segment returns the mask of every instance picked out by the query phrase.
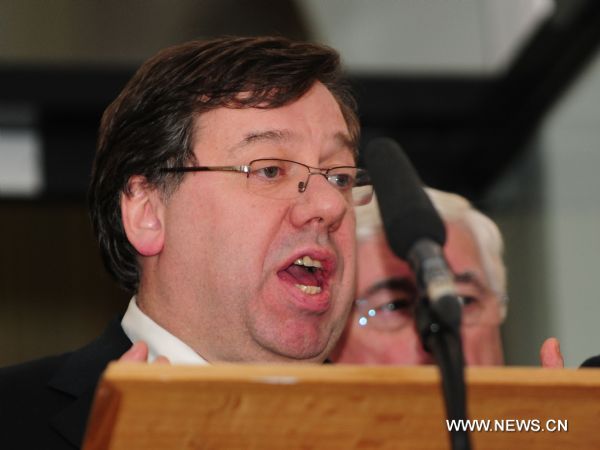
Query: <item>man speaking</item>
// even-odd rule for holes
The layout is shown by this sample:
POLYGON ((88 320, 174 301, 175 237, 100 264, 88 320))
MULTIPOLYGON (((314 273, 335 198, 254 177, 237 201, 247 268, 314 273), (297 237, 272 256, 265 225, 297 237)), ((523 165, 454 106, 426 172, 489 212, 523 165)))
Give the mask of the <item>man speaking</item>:
POLYGON ((97 379, 108 362, 118 358, 137 341, 146 341, 151 359, 160 354, 175 363, 256 362, 323 362, 342 331, 354 296, 355 250, 354 206, 369 202, 372 190, 365 172, 355 166, 359 127, 354 100, 341 77, 338 53, 320 45, 292 42, 283 38, 227 38, 185 43, 163 51, 143 64, 102 118, 90 189, 90 209, 93 227, 109 272, 133 295, 123 318, 111 324, 100 338, 82 350, 0 370, 0 418, 4 428, 3 438, 23 449, 63 449, 80 447, 97 379))

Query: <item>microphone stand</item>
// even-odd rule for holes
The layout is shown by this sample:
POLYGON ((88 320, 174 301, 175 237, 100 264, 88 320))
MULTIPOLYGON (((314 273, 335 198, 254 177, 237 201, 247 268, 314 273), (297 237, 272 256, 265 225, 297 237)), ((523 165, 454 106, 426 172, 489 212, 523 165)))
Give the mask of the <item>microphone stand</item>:
MULTIPOLYGON (((434 305, 428 298, 423 298, 418 304, 416 310, 416 324, 419 335, 425 349, 433 354, 440 370, 447 416, 450 421, 466 420, 466 390, 464 376, 464 360, 460 332, 461 306, 457 297, 453 295, 447 295, 437 300, 434 305)), ((456 450, 467 450, 471 449, 469 435, 466 428, 460 429, 456 426, 450 431, 451 449, 456 450)))

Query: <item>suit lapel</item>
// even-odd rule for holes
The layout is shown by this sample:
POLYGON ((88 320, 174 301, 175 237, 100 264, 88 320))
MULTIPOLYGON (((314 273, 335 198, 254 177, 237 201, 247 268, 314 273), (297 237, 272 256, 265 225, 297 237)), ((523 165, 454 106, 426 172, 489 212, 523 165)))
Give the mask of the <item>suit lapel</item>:
POLYGON ((102 335, 94 341, 81 349, 72 353, 50 381, 48 386, 74 399, 72 403, 51 419, 51 426, 72 444, 79 448, 82 444, 86 425, 90 411, 96 386, 101 375, 109 362, 119 358, 132 344, 125 334, 120 325, 120 318, 112 321, 102 335))

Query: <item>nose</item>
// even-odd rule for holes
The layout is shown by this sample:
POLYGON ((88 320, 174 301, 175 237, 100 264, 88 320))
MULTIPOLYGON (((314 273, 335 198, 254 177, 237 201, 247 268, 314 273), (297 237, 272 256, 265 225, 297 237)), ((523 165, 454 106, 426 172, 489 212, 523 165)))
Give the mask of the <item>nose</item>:
POLYGON ((327 180, 327 177, 326 170, 317 168, 309 168, 309 171, 307 177, 305 181, 300 181, 298 184, 298 191, 301 193, 305 192, 307 188, 310 181, 311 176, 316 175, 320 175, 327 180))
POLYGON ((312 173, 303 185, 303 189, 291 209, 291 220, 295 227, 303 227, 309 224, 316 224, 330 231, 335 231, 341 224, 345 216, 351 207, 341 192, 331 185, 324 176, 318 173, 312 173), (310 180, 310 184, 306 183, 310 180))
POLYGON ((434 363, 433 355, 425 350, 422 344, 419 339, 419 341, 416 346, 415 351, 415 356, 418 365, 429 365, 434 363))
POLYGON ((403 345, 397 346, 397 356, 398 362, 413 365, 428 365, 434 363, 433 356, 428 352, 424 348, 415 326, 404 329, 401 337, 403 345))

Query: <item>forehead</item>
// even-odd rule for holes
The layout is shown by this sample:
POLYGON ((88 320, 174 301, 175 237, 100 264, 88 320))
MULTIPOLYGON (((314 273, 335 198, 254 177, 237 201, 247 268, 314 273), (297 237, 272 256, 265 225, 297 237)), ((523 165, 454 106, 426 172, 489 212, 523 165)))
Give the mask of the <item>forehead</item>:
MULTIPOLYGON (((358 243, 358 266, 357 287, 359 295, 376 283, 386 278, 399 277, 404 277, 414 280, 414 275, 406 262, 398 258, 389 248, 383 232, 380 232, 358 243)), ((454 274, 472 273, 483 283, 487 282, 478 246, 471 232, 463 225, 456 223, 446 223, 447 240, 444 248, 444 252, 449 265, 454 274)))
MULTIPOLYGON (((315 163, 314 158, 321 160, 343 152, 353 157, 354 151, 353 144, 350 138, 348 128, 338 103, 328 89, 320 83, 316 83, 310 90, 297 100, 278 108, 218 108, 202 114, 197 120, 194 147, 194 151, 198 160, 204 163, 211 160, 217 160, 242 158, 247 155, 263 157, 280 155, 255 155, 257 151, 264 149, 268 151, 283 149, 292 152, 302 149, 304 153, 310 148, 312 158, 310 162, 315 163)), ((281 155, 290 157, 294 155, 281 155)))
POLYGON ((382 280, 393 277, 415 279, 407 263, 395 256, 388 246, 384 234, 380 232, 363 240, 358 242, 358 265, 357 288, 358 294, 362 295, 369 287, 382 280))
POLYGON ((445 255, 452 270, 455 274, 469 272, 477 274, 481 281, 485 280, 481 257, 477 244, 472 234, 465 225, 454 223, 448 223, 446 226, 447 237, 446 244, 444 248, 445 255))

